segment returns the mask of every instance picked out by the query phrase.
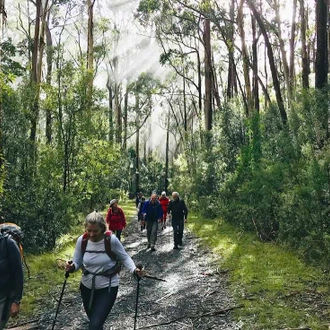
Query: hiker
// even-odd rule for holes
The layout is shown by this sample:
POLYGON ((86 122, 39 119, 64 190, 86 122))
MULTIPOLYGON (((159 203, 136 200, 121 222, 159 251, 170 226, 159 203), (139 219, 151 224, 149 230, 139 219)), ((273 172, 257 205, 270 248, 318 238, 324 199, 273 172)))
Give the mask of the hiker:
POLYGON ((122 231, 126 226, 126 219, 123 210, 119 207, 118 206, 118 200, 114 199, 113 198, 110 202, 108 212, 106 217, 106 221, 108 225, 109 230, 110 230, 115 233, 118 239, 121 240, 121 237, 122 231))
POLYGON ((166 193, 167 192, 163 191, 160 196, 159 201, 161 205, 163 212, 162 225, 162 229, 165 229, 166 227, 166 223, 167 211, 170 200, 169 199, 166 195, 166 193))
POLYGON ((145 202, 142 209, 143 218, 146 222, 147 230, 147 234, 148 244, 147 248, 151 248, 151 251, 155 251, 155 244, 157 240, 158 221, 160 222, 163 216, 163 211, 160 203, 157 198, 157 194, 153 193, 148 201, 145 202))
POLYGON ((85 222, 86 233, 80 236, 77 241, 72 261, 67 261, 65 269, 68 272, 74 272, 82 267, 83 273, 80 285, 80 290, 84 308, 89 320, 89 330, 102 330, 105 322, 113 306, 117 296, 119 281, 118 271, 116 266, 118 261, 124 265, 131 273, 141 277, 142 271, 136 267, 132 259, 127 253, 118 238, 110 232, 106 232, 106 223, 102 215, 95 211, 87 215, 85 222))
POLYGON ((138 206, 141 201, 143 195, 142 192, 139 192, 137 195, 136 200, 135 198, 135 203, 137 209, 138 207, 138 206))
POLYGON ((171 216, 172 220, 173 233, 174 241, 174 245, 173 249, 179 249, 178 245, 182 246, 182 240, 183 236, 184 224, 187 220, 188 212, 188 210, 185 203, 183 199, 180 199, 178 192, 173 192, 172 195, 172 199, 169 204, 168 208, 168 212, 171 216))
MULTIPOLYGON (((10 235, 10 230, 4 232, 2 228, 5 228, 6 224, 3 224, 4 227, 1 226, 0 241, 0 330, 3 330, 10 317, 16 317, 20 310, 20 303, 23 291, 23 271, 21 253, 18 245, 20 243, 16 241, 14 235, 10 235)), ((20 231, 19 227, 13 224, 11 226, 16 226, 16 231, 20 231)))
POLYGON ((140 223, 141 230, 142 232, 145 228, 145 223, 143 217, 142 210, 144 205, 146 201, 145 202, 145 198, 146 197, 142 196, 141 201, 138 206, 138 220, 140 223))

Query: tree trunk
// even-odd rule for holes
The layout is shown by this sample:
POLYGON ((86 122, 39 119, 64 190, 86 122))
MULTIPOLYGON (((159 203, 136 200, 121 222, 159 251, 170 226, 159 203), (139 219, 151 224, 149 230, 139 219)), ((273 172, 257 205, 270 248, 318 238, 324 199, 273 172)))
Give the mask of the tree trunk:
POLYGON ((253 59, 252 57, 253 75, 253 89, 252 94, 254 99, 253 102, 253 106, 256 111, 259 112, 260 108, 259 95, 258 72, 258 50, 257 46, 258 40, 257 34, 256 23, 252 15, 251 14, 252 32, 253 38, 252 51, 253 59))
POLYGON ((128 119, 128 91, 126 87, 126 91, 124 97, 124 109, 123 120, 124 128, 123 145, 123 149, 126 150, 127 148, 127 141, 128 119))
MULTIPOLYGON (((52 80, 52 65, 54 52, 52 38, 51 33, 49 27, 49 17, 48 15, 48 20, 46 28, 46 40, 47 48, 46 55, 47 69, 46 82, 48 86, 51 86, 52 80)), ((46 139, 48 144, 52 143, 52 116, 51 111, 50 109, 46 109, 46 139)))
POLYGON ((110 75, 108 71, 108 73, 107 84, 106 84, 108 91, 108 112, 109 130, 109 134, 108 138, 111 145, 113 144, 114 138, 114 134, 113 115, 113 92, 110 79, 110 75))
POLYGON ((245 104, 247 105, 246 112, 246 116, 249 116, 252 111, 252 96, 250 79, 249 66, 249 56, 247 47, 245 41, 244 19, 243 12, 243 8, 244 0, 240 0, 239 6, 238 9, 238 15, 237 19, 238 25, 238 29, 240 34, 241 40, 242 49, 243 63, 243 68, 245 87, 245 96, 243 93, 242 97, 247 99, 246 100, 245 104))
POLYGON ((305 9, 305 5, 304 0, 299 0, 300 6, 300 18, 301 26, 300 30, 301 38, 301 46, 302 68, 302 85, 304 89, 308 89, 309 87, 309 80, 310 68, 309 57, 307 49, 307 40, 306 36, 307 26, 307 17, 305 9))
POLYGON ((170 134, 169 136, 170 130, 170 112, 168 112, 167 119, 167 124, 166 141, 165 160, 165 172, 164 185, 164 189, 166 193, 166 196, 168 193, 169 178, 168 180, 169 173, 169 140, 170 134))
POLYGON ((207 17, 204 21, 204 31, 203 36, 205 56, 204 58, 205 78, 205 90, 204 107, 205 125, 205 129, 209 132, 212 128, 213 113, 212 104, 212 85, 213 87, 212 78, 211 48, 210 29, 210 21, 207 17))
POLYGON ((90 110, 92 104, 93 82, 93 78, 94 74, 93 69, 94 53, 93 29, 94 25, 93 18, 93 9, 95 2, 95 0, 87 0, 88 18, 88 23, 87 34, 88 32, 87 41, 87 73, 88 77, 87 82, 87 106, 88 110, 90 110))
POLYGON ((40 26, 41 4, 42 6, 41 0, 36 0, 36 12, 35 27, 34 38, 32 58, 31 71, 32 69, 31 78, 32 78, 31 85, 35 92, 34 96, 34 100, 31 106, 31 120, 30 140, 34 146, 36 139, 36 135, 37 125, 39 114, 39 96, 38 89, 39 91, 38 82, 38 58, 39 42, 40 30, 40 26))
POLYGON ((270 41, 264 25, 260 15, 256 8, 251 0, 245 0, 253 13, 255 18, 258 23, 260 30, 263 35, 265 41, 265 45, 267 49, 269 64, 271 70, 275 92, 277 103, 279 110, 282 122, 285 126, 287 123, 287 116, 281 92, 280 84, 278 78, 277 73, 274 56, 270 41))
POLYGON ((291 94, 289 76, 289 67, 287 59, 287 56, 285 48, 284 41, 282 37, 281 25, 280 12, 280 7, 279 0, 276 0, 275 3, 276 22, 277 26, 277 30, 280 48, 282 60, 283 70, 288 95, 287 96, 289 102, 291 99, 291 94))
POLYGON ((328 64, 328 50, 327 33, 328 11, 328 5, 327 0, 316 0, 316 19, 317 41, 316 57, 315 70, 315 86, 317 89, 321 89, 327 86, 328 64))
MULTIPOLYGON (((140 151, 139 153, 140 147, 140 127, 139 118, 137 115, 136 120, 136 139, 135 150, 136 154, 135 165, 135 184, 136 192, 140 191, 140 151)), ((135 103, 136 113, 140 112, 139 111, 139 102, 140 104, 139 96, 137 95, 135 96, 136 100, 136 105, 135 103)))
POLYGON ((297 4, 297 0, 293 0, 292 11, 292 22, 291 27, 290 48, 290 52, 289 71, 289 75, 290 91, 292 96, 293 90, 294 90, 296 81, 295 80, 295 65, 294 61, 295 47, 296 27, 296 18, 297 4))
MULTIPOLYGON (((234 54, 234 24, 230 24, 228 27, 228 38, 227 38, 230 44, 228 48, 228 53, 229 57, 228 59, 229 63, 228 68, 227 89, 227 97, 228 99, 232 99, 234 95, 234 91, 236 90, 237 92, 237 84, 235 71, 234 54)), ((234 23, 235 15, 235 0, 231 0, 230 13, 230 21, 234 23)), ((225 43, 228 44, 228 42, 225 43)))

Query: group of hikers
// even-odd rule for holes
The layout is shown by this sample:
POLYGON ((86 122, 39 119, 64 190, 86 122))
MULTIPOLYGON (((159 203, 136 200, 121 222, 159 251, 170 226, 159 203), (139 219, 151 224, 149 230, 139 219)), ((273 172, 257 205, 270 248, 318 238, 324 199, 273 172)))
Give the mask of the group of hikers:
POLYGON ((164 190, 159 198, 156 193, 152 193, 147 201, 141 192, 138 195, 135 202, 138 210, 138 219, 140 223, 141 232, 145 227, 146 224, 147 230, 148 248, 155 252, 155 246, 157 239, 157 233, 159 224, 161 225, 161 229, 165 229, 167 218, 171 219, 173 229, 174 249, 179 249, 179 246, 182 246, 182 241, 184 226, 184 224, 187 220, 188 214, 188 210, 184 200, 180 198, 178 192, 172 192, 172 201, 167 197, 164 190))
MULTIPOLYGON (((67 261, 65 265, 66 274, 82 269, 82 278, 80 284, 80 291, 84 309, 89 320, 88 330, 101 330, 113 306, 117 296, 119 284, 119 273, 121 264, 138 279, 144 275, 144 270, 136 265, 125 249, 121 242, 122 231, 126 226, 126 219, 123 210, 119 207, 117 199, 112 199, 105 219, 99 212, 95 211, 87 215, 85 222, 85 233, 78 238, 76 244, 72 260, 67 261)), ((9 317, 15 317, 19 313, 21 300, 23 292, 23 270, 21 257, 20 245, 14 234, 15 230, 19 230, 18 226, 12 224, 5 230, 0 230, 0 330, 4 329, 9 317)), ((174 239, 174 249, 178 249, 182 244, 184 222, 187 221, 188 210, 183 199, 180 198, 178 192, 172 192, 172 200, 167 199, 165 192, 159 197, 153 192, 148 200, 139 193, 136 200, 141 228, 146 226, 147 232, 148 244, 147 248, 154 252, 157 238, 158 222, 165 228, 167 215, 171 217, 174 239)))

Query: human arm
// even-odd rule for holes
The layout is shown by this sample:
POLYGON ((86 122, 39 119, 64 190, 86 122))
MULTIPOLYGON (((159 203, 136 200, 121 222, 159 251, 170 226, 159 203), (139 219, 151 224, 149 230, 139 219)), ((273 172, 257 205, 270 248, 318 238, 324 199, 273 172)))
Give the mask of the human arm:
POLYGON ((78 239, 76 243, 76 245, 73 258, 72 257, 72 261, 68 261, 66 264, 65 269, 67 272, 73 272, 77 270, 81 267, 83 259, 82 247, 82 243, 83 235, 81 235, 78 239))
POLYGON ((117 258, 117 260, 121 262, 127 270, 128 269, 131 273, 135 273, 140 276, 139 271, 134 262, 128 254, 122 244, 115 235, 111 235, 111 248, 112 252, 114 252, 117 258))
POLYGON ((106 223, 108 224, 108 228, 110 226, 111 214, 111 206, 108 210, 106 217, 106 223))
POLYGON ((125 229, 126 225, 126 218, 124 213, 122 209, 120 209, 122 220, 123 226, 125 229))
POLYGON ((184 214, 184 219, 186 223, 188 219, 188 209, 183 199, 182 201, 182 205, 184 214))
POLYGON ((149 203, 149 201, 146 201, 143 205, 141 213, 143 217, 144 219, 147 212, 147 210, 149 203))

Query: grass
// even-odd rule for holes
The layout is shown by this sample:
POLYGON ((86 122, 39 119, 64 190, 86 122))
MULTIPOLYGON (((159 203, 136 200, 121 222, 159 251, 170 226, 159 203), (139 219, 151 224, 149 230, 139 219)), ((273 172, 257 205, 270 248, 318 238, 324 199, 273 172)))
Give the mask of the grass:
POLYGON ((243 325, 243 329, 279 329, 304 327, 308 326, 314 330, 329 329, 330 321, 330 310, 327 306, 329 301, 328 275, 324 274, 321 268, 313 267, 301 261, 298 254, 273 243, 262 243, 253 235, 241 232, 235 228, 219 220, 213 220, 203 219, 191 213, 189 219, 188 228, 198 236, 202 238, 203 242, 219 256, 219 266, 223 269, 229 269, 229 278, 231 291, 236 300, 238 305, 242 304, 243 308, 235 309, 234 315, 243 325))

